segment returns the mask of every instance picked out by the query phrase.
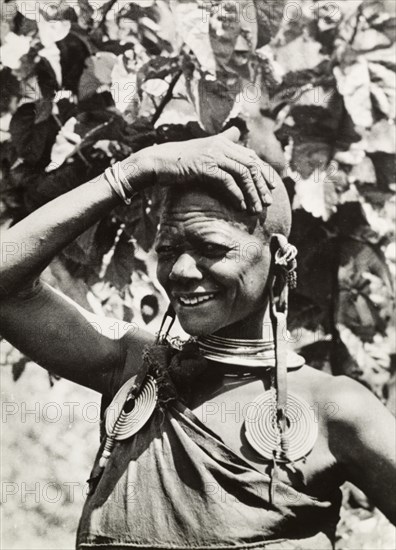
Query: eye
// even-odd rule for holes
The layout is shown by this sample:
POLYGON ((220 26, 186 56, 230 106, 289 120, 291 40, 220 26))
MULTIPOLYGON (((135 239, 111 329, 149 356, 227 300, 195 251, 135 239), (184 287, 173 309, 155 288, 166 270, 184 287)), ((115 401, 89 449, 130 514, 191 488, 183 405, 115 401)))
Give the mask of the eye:
POLYGON ((230 249, 225 245, 220 244, 216 243, 204 243, 201 248, 200 252, 205 256, 211 258, 224 257, 230 249))

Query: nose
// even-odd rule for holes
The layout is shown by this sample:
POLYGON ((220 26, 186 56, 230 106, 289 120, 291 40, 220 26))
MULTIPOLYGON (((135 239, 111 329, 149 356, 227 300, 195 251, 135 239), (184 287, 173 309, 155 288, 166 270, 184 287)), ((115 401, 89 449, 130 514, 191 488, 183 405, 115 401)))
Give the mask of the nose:
POLYGON ((202 274, 198 268, 196 262, 194 258, 191 254, 185 252, 181 254, 173 265, 172 269, 169 275, 169 279, 173 281, 184 279, 191 279, 202 280, 202 274))

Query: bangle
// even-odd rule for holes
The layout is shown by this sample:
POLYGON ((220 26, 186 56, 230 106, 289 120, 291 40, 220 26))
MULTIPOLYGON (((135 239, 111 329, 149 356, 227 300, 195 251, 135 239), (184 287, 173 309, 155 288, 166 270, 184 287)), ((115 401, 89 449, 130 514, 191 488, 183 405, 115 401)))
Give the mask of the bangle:
POLYGON ((110 186, 116 194, 122 199, 125 204, 130 205, 132 201, 133 196, 136 194, 130 185, 122 168, 119 162, 114 164, 115 165, 109 167, 105 170, 104 175, 106 179, 110 186), (127 197, 126 191, 132 195, 127 197))
POLYGON ((124 169, 121 163, 117 162, 113 167, 117 167, 118 175, 121 182, 127 194, 131 197, 138 193, 137 192, 130 183, 127 177, 124 169))

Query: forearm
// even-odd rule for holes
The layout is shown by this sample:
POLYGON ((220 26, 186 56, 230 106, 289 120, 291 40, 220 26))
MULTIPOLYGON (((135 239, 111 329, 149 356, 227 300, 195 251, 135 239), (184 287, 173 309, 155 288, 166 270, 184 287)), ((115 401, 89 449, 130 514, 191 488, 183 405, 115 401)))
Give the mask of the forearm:
POLYGON ((43 206, 14 226, 2 233, 1 251, 2 255, 2 265, 0 275, 0 291, 2 296, 17 292, 25 286, 27 281, 33 281, 62 249, 79 235, 121 202, 109 185, 105 177, 102 175, 57 198, 43 206))
POLYGON ((255 154, 236 143, 239 138, 239 130, 231 128, 219 136, 198 139, 183 143, 169 143, 143 149, 119 163, 120 170, 115 182, 103 175, 62 195, 40 208, 9 230, 4 232, 2 247, 2 269, 0 275, 0 292, 3 296, 18 292, 29 281, 33 281, 62 249, 119 203, 122 196, 126 202, 133 192, 146 190, 155 182, 159 185, 183 186, 195 181, 209 182, 231 199, 236 207, 259 213, 273 201, 267 189, 275 187, 275 183, 267 180, 265 174, 267 166, 255 154))

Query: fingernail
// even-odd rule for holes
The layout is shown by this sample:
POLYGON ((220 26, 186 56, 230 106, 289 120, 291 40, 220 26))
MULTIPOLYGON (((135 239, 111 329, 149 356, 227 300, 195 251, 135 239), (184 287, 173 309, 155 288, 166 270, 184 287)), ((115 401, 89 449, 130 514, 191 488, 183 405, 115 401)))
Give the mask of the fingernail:
POLYGON ((245 210, 247 209, 247 206, 245 201, 243 199, 240 203, 242 209, 245 210))

